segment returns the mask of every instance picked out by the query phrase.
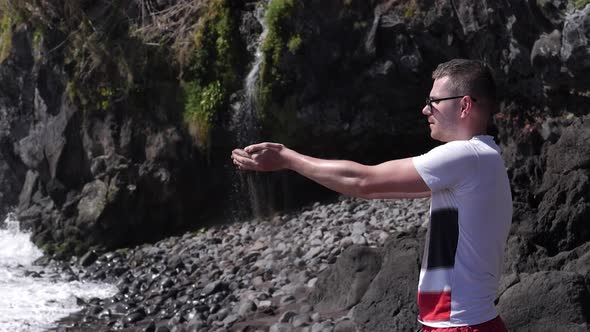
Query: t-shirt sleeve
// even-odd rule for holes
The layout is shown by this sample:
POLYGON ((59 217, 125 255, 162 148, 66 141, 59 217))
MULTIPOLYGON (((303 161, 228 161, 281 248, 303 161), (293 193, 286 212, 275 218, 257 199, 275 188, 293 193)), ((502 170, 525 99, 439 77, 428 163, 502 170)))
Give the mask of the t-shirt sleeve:
POLYGON ((476 170, 478 161, 477 155, 468 142, 462 141, 456 141, 444 144, 433 149, 427 153, 413 158, 413 162, 416 169, 429 188, 434 192, 446 189, 460 189, 473 182, 473 175, 476 170))

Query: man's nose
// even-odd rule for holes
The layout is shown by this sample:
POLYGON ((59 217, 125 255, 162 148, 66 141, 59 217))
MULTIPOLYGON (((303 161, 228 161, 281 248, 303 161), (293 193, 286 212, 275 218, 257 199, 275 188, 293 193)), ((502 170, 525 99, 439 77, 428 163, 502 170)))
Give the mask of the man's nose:
POLYGON ((422 112, 422 114, 427 116, 431 114, 430 108, 428 104, 427 104, 423 107, 422 112))

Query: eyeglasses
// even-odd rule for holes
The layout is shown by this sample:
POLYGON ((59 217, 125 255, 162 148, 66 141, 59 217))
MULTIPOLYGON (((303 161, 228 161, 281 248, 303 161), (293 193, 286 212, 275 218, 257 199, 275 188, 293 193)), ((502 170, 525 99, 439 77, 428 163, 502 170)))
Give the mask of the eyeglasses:
MULTIPOLYGON (((462 96, 457 96, 441 98, 429 98, 431 97, 426 98, 426 105, 430 106, 429 107, 429 112, 432 113, 432 104, 433 102, 437 102, 447 100, 462 98, 468 95, 460 95, 462 96)), ((473 100, 471 101, 476 102, 476 99, 472 97, 470 98, 473 100)))

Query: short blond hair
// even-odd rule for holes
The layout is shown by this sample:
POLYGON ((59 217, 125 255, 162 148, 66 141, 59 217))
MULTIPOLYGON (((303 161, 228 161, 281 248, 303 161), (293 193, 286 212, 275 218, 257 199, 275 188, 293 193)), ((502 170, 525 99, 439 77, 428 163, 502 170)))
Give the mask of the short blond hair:
POLYGON ((478 100, 485 100, 492 110, 496 108, 496 85, 490 69, 481 61, 465 59, 454 59, 447 62, 439 64, 437 68, 433 71, 432 76, 434 80, 445 77, 449 77, 451 93, 455 95, 468 95, 478 100))

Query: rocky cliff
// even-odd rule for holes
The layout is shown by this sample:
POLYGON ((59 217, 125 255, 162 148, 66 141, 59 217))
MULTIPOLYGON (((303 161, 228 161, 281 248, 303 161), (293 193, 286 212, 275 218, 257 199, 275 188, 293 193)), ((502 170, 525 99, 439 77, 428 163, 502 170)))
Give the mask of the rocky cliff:
MULTIPOLYGON (((430 74, 439 62, 458 57, 483 60, 492 68, 499 86, 501 105, 492 129, 501 145, 512 185, 515 211, 507 252, 505 296, 520 296, 528 287, 553 287, 538 280, 570 284, 584 294, 579 316, 589 319, 587 250, 590 232, 586 224, 590 218, 590 117, 590 5, 584 0, 510 1, 339 1, 150 1, 128 0, 108 4, 86 0, 76 5, 66 1, 9 1, 1 8, 0 89, 0 204, 3 213, 15 206, 20 220, 34 231, 34 240, 48 252, 64 256, 84 254, 89 248, 116 248, 161 238, 168 234, 203 225, 225 207, 236 178, 228 168, 228 153, 235 144, 246 143, 236 132, 235 115, 242 113, 247 93, 243 85, 258 47, 262 55, 253 103, 255 118, 251 138, 282 141, 293 148, 322 157, 347 158, 370 163, 421 153, 432 147, 420 109, 431 85, 430 74), (260 6, 265 6, 265 27, 255 18, 260 6), (260 47, 255 42, 266 27, 268 32, 260 47)), ((289 176, 269 180, 270 188, 280 196, 302 201, 319 188, 289 176)), ((500 301, 510 314, 520 302, 500 301)))

